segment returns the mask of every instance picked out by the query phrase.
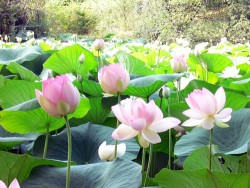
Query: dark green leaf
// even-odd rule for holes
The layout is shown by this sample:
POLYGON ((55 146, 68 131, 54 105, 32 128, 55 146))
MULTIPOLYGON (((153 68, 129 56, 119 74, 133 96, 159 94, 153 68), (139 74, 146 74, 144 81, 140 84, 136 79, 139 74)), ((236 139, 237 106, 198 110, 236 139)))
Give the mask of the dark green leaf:
MULTIPOLYGON (((98 151, 99 146, 105 141, 109 144, 115 145, 111 135, 114 130, 113 128, 88 123, 80 126, 71 128, 72 142, 72 160, 79 164, 83 164, 96 163, 101 162, 101 159, 99 158, 98 151)), ((67 160, 67 134, 66 129, 59 134, 55 136, 50 137, 49 140, 47 158, 61 160, 67 160)), ((136 158, 140 148, 135 140, 129 140, 127 141, 122 141, 117 143, 126 143, 126 148, 127 146, 126 152, 123 158, 127 159, 132 160, 136 158)), ((35 142, 33 150, 35 156, 42 156, 43 152, 43 148, 45 136, 40 136, 35 142)))

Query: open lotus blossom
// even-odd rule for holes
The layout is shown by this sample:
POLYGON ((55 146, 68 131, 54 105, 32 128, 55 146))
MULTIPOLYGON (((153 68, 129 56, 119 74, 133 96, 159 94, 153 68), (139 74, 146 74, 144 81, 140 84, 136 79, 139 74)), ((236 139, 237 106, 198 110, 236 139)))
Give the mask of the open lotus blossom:
POLYGON ((240 70, 238 69, 234 66, 232 67, 227 67, 222 71, 223 75, 222 73, 221 77, 228 78, 239 78, 242 76, 240 75, 239 74, 240 70))
POLYGON ((139 98, 135 100, 129 98, 124 100, 119 104, 111 107, 113 112, 117 118, 121 123, 118 127, 112 134, 112 137, 117 140, 125 140, 130 139, 138 135, 138 139, 141 146, 145 148, 149 147, 149 143, 155 144, 161 142, 161 138, 157 133, 163 132, 176 126, 180 123, 179 119, 171 117, 163 118, 163 114, 159 107, 155 104, 152 99, 148 104, 143 99, 139 98))
POLYGON ((37 99, 42 108, 52 116, 55 117, 61 117, 73 112, 74 112, 80 101, 80 94, 78 90, 72 83, 66 75, 62 75, 54 78, 50 78, 44 81, 43 80, 42 88, 42 92, 36 89, 35 91, 37 99))
POLYGON ((5 183, 4 182, 0 180, 0 188, 15 188, 20 188, 20 186, 16 178, 11 182, 12 183, 8 186, 10 187, 7 187, 5 183))
POLYGON ((213 128, 215 124, 216 125, 223 128, 228 127, 228 125, 224 122, 228 122, 231 118, 232 109, 230 108, 224 108, 224 107, 226 100, 225 92, 222 86, 216 92, 214 96, 210 91, 205 88, 202 88, 202 90, 197 89, 192 92, 186 99, 186 101, 190 109, 187 110, 183 112, 183 114, 191 118, 182 124, 182 126, 192 127, 193 126, 201 126, 201 127, 209 130, 213 128))
POLYGON ((103 49, 105 44, 104 39, 96 39, 93 44, 93 48, 98 51, 103 49))
MULTIPOLYGON (((115 145, 107 145, 105 140, 99 147, 98 152, 100 159, 104 161, 111 161, 115 159, 114 150, 115 152, 115 145)), ((126 148, 126 144, 124 143, 122 143, 117 145, 117 157, 120 158, 125 154, 126 148)))
POLYGON ((110 64, 107 66, 102 67, 98 74, 98 79, 101 86, 101 87, 105 93, 110 94, 114 94, 123 92, 127 87, 129 83, 130 79, 129 73, 128 72, 124 67, 122 64, 110 64))

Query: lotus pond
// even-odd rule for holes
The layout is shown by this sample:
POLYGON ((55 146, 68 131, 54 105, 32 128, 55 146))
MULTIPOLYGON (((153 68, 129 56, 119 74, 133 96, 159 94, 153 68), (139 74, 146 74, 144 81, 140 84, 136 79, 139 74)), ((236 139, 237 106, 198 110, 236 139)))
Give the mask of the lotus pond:
POLYGON ((219 44, 199 43, 193 49, 183 39, 169 45, 158 43, 146 43, 142 40, 123 40, 110 36, 104 40, 79 39, 76 37, 66 42, 55 40, 38 40, 32 39, 23 43, 7 43, 0 41, 0 127, 0 187, 13 187, 34 188, 47 187, 60 188, 64 187, 115 188, 162 187, 177 188, 226 187, 245 188, 250 186, 250 44, 233 44, 223 38, 219 44))

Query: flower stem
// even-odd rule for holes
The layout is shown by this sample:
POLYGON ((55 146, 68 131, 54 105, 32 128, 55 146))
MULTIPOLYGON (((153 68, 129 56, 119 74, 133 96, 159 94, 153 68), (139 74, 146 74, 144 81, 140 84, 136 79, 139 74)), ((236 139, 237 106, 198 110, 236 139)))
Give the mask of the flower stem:
POLYGON ((146 186, 146 182, 148 177, 151 165, 152 160, 153 148, 153 144, 150 143, 150 145, 149 158, 148 163, 147 170, 144 182, 144 188, 146 186))
POLYGON ((46 128, 46 134, 44 146, 43 159, 45 159, 47 155, 48 142, 49 134, 49 126, 47 123, 46 128))
POLYGON ((210 129, 209 134, 210 132, 209 146, 209 170, 211 170, 211 166, 212 156, 212 129, 210 129))
POLYGON ((98 59, 99 69, 103 67, 101 60, 100 54, 100 50, 98 50, 98 59))
POLYGON ((70 173, 71 161, 72 147, 71 134, 70 127, 67 115, 65 116, 64 116, 66 124, 67 131, 68 143, 68 157, 67 166, 66 181, 66 188, 69 188, 70 186, 70 173))
POLYGON ((171 168, 171 163, 172 149, 172 140, 171 129, 169 129, 169 153, 168 166, 170 170, 171 168))
MULTIPOLYGON (((117 156, 117 146, 118 142, 119 141, 115 140, 115 145, 114 158, 118 157, 117 156)), ((118 91, 118 97, 117 95, 118 99, 118 104, 120 104, 121 99, 121 95, 118 91)), ((120 123, 118 119, 117 118, 117 123, 116 127, 117 129, 120 123)))
POLYGON ((147 149, 143 148, 142 153, 142 170, 141 171, 143 176, 143 173, 145 169, 145 160, 146 154, 146 150, 147 149))
POLYGON ((178 103, 180 103, 180 93, 181 83, 181 79, 180 77, 177 81, 177 95, 178 103))
MULTIPOLYGON (((171 129, 169 129, 169 155, 168 164, 168 168, 171 169, 171 163, 172 149, 172 138, 171 129)), ((170 99, 168 99, 168 116, 170 117, 171 116, 170 113, 170 99)))

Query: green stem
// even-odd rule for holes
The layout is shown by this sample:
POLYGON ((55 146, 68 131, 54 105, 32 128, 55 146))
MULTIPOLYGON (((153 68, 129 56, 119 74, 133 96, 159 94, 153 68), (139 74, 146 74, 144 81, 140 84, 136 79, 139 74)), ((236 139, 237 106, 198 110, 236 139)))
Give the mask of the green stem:
MULTIPOLYGON (((117 148, 118 142, 119 141, 115 140, 115 145, 114 158, 118 157, 117 156, 117 148)), ((118 106, 120 103, 121 99, 121 95, 118 91, 118 106)), ((116 127, 117 129, 120 123, 118 119, 117 118, 117 123, 116 127)))
POLYGON ((171 129, 169 129, 169 153, 168 166, 170 170, 171 168, 171 163, 172 149, 172 140, 171 129))
POLYGON ((81 85, 81 89, 83 95, 83 90, 84 92, 83 87, 82 81, 80 83, 81 85))
POLYGON ((65 116, 64 116, 66 124, 67 131, 68 143, 68 157, 67 166, 66 181, 66 188, 69 188, 70 186, 70 174, 71 160, 72 148, 71 133, 70 127, 67 115, 65 116))
MULTIPOLYGON (((171 129, 169 129, 169 155, 168 164, 168 168, 171 169, 171 163, 172 149, 172 138, 171 129)), ((170 101, 168 98, 168 115, 170 118, 170 101)))
POLYGON ((212 156, 212 129, 210 129, 209 133, 210 131, 209 145, 209 170, 211 170, 211 166, 212 156))
POLYGON ((207 65, 205 71, 206 69, 206 80, 208 83, 208 72, 207 65))
POLYGON ((101 61, 100 54, 100 50, 98 50, 98 61, 99 69, 103 67, 101 61))
POLYGON ((148 163, 147 170, 144 182, 144 188, 146 185, 147 180, 149 173, 150 169, 152 160, 153 148, 153 144, 150 143, 150 147, 149 158, 148 163))
POLYGON ((46 134, 44 146, 43 159, 45 159, 47 155, 48 142, 49 134, 49 126, 47 123, 46 128, 46 134))
POLYGON ((177 95, 178 103, 180 103, 180 94, 181 82, 181 78, 177 80, 177 95))
POLYGON ((145 160, 146 154, 146 150, 147 149, 143 148, 142 153, 142 171, 141 169, 142 175, 145 169, 145 160))

